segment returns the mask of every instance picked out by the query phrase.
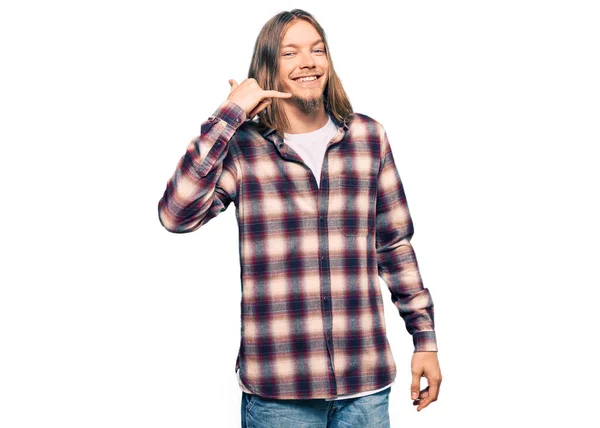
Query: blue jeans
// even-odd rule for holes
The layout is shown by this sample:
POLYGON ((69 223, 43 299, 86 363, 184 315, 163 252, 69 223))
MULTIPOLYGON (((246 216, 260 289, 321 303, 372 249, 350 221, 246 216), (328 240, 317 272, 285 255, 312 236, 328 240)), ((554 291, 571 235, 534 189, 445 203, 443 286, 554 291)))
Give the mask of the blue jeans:
POLYGON ((369 428, 390 428, 389 409, 389 395, 391 387, 376 393, 361 397, 329 401, 322 399, 310 399, 280 400, 262 397, 242 392, 241 411, 242 428, 348 428, 352 427, 369 428))

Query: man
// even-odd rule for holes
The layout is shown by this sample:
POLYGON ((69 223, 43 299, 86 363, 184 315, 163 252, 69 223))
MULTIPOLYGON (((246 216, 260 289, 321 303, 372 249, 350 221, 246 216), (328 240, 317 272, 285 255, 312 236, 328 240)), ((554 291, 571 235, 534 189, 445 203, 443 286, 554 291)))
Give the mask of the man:
POLYGON ((275 15, 263 27, 257 39, 248 78, 240 83, 230 79, 230 95, 201 126, 201 134, 190 142, 158 205, 160 222, 170 232, 185 233, 197 230, 234 202, 240 233, 240 254, 242 289, 242 338, 235 368, 242 393, 242 426, 279 427, 325 426, 389 427, 388 397, 397 371, 386 335, 384 313, 378 278, 381 274, 414 342, 411 394, 418 411, 437 399, 442 377, 438 363, 431 294, 423 285, 410 239, 414 231, 404 192, 384 127, 368 116, 354 112, 335 71, 323 29, 309 13, 296 9, 275 15), (427 377, 428 387, 419 392, 421 376, 427 377))

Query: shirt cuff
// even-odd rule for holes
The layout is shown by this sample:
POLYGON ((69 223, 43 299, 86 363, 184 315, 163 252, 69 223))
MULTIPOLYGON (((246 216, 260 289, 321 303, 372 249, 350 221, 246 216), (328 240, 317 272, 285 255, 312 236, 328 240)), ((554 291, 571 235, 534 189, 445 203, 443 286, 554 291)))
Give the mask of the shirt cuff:
POLYGON ((212 117, 218 118, 224 121, 231 126, 235 128, 239 127, 247 118, 246 111, 237 104, 226 99, 213 113, 212 117))
POLYGON ((418 331, 413 334, 414 352, 431 351, 437 352, 438 351, 435 331, 418 331))

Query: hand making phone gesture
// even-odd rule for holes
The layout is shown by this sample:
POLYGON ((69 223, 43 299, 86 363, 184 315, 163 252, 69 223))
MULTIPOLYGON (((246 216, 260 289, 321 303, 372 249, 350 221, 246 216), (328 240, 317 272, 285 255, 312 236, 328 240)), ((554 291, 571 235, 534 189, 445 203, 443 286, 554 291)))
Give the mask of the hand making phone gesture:
POLYGON ((260 87, 254 78, 249 78, 244 80, 238 85, 234 79, 230 79, 231 90, 227 99, 243 108, 247 115, 247 119, 251 119, 257 114, 268 106, 272 102, 272 98, 289 98, 293 94, 274 90, 265 90, 260 87))

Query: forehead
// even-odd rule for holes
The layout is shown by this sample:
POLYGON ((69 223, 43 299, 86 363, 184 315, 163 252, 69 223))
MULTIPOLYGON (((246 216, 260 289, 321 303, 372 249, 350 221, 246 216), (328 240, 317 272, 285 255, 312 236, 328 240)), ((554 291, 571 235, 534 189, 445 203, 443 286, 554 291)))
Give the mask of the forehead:
POLYGON ((321 39, 320 35, 312 24, 303 20, 297 20, 287 29, 281 42, 281 48, 291 44, 298 46, 309 46, 321 39))

